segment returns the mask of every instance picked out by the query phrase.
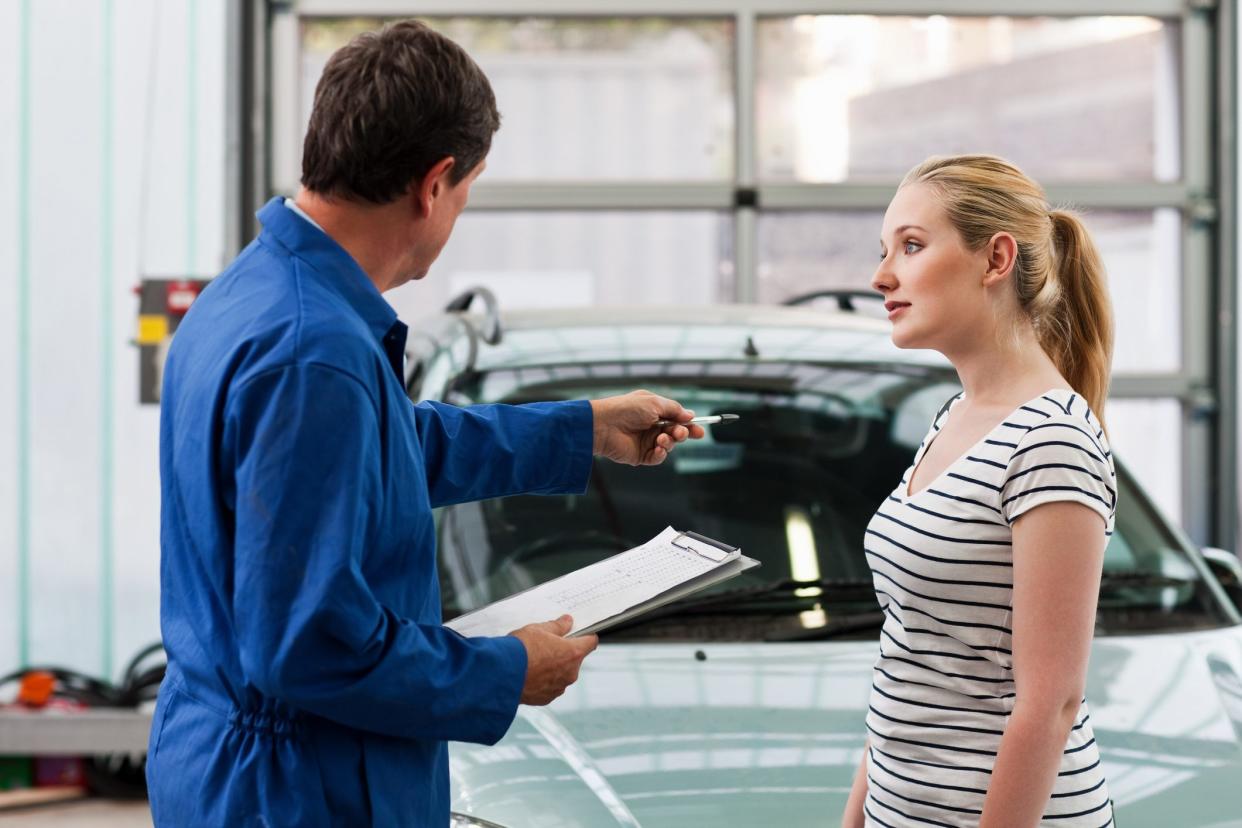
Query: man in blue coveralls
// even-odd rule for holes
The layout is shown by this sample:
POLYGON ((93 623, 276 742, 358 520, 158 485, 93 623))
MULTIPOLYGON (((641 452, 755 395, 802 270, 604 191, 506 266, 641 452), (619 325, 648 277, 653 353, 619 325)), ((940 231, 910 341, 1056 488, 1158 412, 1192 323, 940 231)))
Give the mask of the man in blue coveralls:
POLYGON ((678 441, 703 435, 699 426, 656 427, 658 418, 686 423, 692 415, 675 402, 641 392, 597 401, 465 408, 409 401, 401 381, 406 328, 380 294, 426 274, 449 236, 500 122, 492 92, 484 74, 458 46, 418 23, 403 22, 357 38, 331 58, 318 85, 304 150, 303 188, 295 201, 275 198, 258 213, 264 230, 196 301, 179 328, 166 362, 161 421, 162 539, 162 630, 169 661, 152 728, 147 769, 153 819, 160 826, 446 826, 450 815, 446 739, 493 743, 507 731, 519 703, 547 704, 572 683, 596 638, 566 639, 568 618, 530 625, 503 638, 467 638, 441 626, 432 511, 434 506, 518 493, 583 492, 594 453, 629 464, 659 464, 678 441))

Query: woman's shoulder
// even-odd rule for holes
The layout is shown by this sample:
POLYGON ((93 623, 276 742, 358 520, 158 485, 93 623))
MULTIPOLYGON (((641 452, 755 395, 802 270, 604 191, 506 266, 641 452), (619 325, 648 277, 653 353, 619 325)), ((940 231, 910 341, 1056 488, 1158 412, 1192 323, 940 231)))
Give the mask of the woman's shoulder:
POLYGON ((1059 500, 1076 500, 1094 508, 1111 523, 1117 496, 1115 473, 1111 450, 1102 426, 1081 395, 1069 390, 1058 390, 1047 393, 1027 404, 1031 418, 1029 427, 1012 448, 1001 491, 1003 516, 1011 523, 1022 513, 1041 503, 1059 500))
POLYGON ((1111 451, 1104 428, 1099 418, 1080 394, 1070 389, 1054 389, 1027 403, 1022 409, 1031 415, 1026 438, 1022 441, 1028 444, 1035 441, 1041 441, 1054 435, 1095 449, 1101 462, 1111 462, 1111 451))

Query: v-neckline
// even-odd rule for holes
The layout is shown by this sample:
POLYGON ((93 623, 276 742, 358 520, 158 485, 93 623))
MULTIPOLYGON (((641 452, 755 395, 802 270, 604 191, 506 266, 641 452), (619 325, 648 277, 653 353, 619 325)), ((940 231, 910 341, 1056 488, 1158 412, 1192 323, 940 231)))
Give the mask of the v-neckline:
POLYGON ((951 470, 977 450, 982 445, 1017 412, 1042 399, 1059 392, 1078 393, 1069 388, 1054 388, 1045 391, 1016 407, 1009 412, 978 440, 948 464, 931 480, 917 492, 911 492, 916 473, 935 440, 943 430, 943 426, 937 427, 943 421, 947 424, 947 420, 953 409, 965 396, 964 392, 959 393, 933 423, 933 432, 919 449, 910 468, 909 475, 900 488, 900 499, 903 504, 925 493, 938 484, 951 470))

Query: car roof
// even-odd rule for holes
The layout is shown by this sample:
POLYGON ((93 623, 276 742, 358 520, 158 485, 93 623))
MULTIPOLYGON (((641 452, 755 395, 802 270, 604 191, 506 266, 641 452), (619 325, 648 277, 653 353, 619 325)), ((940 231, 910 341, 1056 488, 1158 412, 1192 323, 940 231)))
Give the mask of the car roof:
MULTIPOLYGON (((892 344, 888 322, 851 313, 782 306, 731 304, 702 306, 606 306, 504 311, 499 316, 503 336, 496 346, 479 343, 474 368, 484 371, 566 363, 704 361, 739 360, 850 363, 877 363, 947 368, 949 363, 939 353, 923 350, 901 350, 892 344)), ((482 314, 467 313, 460 316, 478 331, 487 322, 482 314)), ((466 339, 462 326, 454 325, 455 336, 466 339)))

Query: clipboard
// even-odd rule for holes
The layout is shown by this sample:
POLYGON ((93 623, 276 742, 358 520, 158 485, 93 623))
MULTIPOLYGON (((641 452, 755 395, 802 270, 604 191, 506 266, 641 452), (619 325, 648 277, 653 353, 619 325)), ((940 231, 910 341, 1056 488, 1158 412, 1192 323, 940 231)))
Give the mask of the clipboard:
POLYGON ((694 552, 699 555, 717 563, 724 563, 732 553, 740 553, 740 549, 728 545, 691 531, 683 531, 670 540, 671 545, 694 552))
POLYGON ((677 531, 670 526, 650 541, 452 619, 445 626, 467 636, 502 636, 526 624, 549 620, 565 613, 573 614, 577 625, 568 637, 596 633, 729 579, 759 565, 757 560, 741 555, 741 549, 692 531, 677 531), (688 553, 674 559, 662 557, 674 551, 688 553))
POLYGON ((760 562, 752 558, 740 554, 735 559, 724 564, 699 578, 684 583, 646 601, 636 605, 621 613, 572 633, 567 637, 576 637, 589 634, 595 634, 626 621, 692 595, 710 587, 728 580, 750 569, 761 566, 760 562))

